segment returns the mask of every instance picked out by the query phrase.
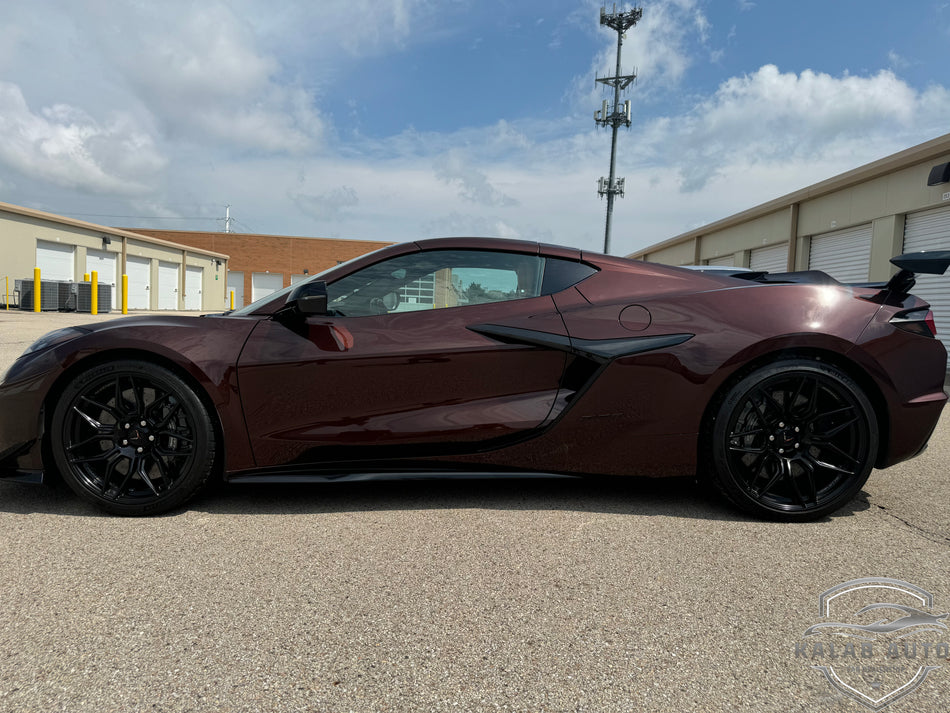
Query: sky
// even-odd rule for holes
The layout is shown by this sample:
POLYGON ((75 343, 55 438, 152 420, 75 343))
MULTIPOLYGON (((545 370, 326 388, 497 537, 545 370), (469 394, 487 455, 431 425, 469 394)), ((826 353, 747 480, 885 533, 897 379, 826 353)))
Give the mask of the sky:
MULTIPOLYGON (((231 0, 27 0, 6 0, 0 32, 0 201, 112 226, 222 231, 228 204, 234 232, 395 241, 454 235, 513 237, 602 251, 606 202, 597 196, 597 180, 609 172, 610 133, 592 120, 606 93, 594 78, 614 73, 617 33, 599 26, 600 2, 557 0, 231 0)), ((853 0, 646 0, 641 21, 628 31, 623 47, 622 69, 639 77, 623 96, 632 103, 632 126, 619 132, 617 175, 625 177, 625 196, 615 203, 610 253, 626 254, 950 132, 950 79, 946 73, 950 26, 950 2, 853 0)))

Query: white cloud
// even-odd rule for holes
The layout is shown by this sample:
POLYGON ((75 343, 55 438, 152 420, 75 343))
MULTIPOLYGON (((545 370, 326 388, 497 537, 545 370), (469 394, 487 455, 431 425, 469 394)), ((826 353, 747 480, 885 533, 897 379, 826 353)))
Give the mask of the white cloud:
MULTIPOLYGON (((209 139, 226 143, 241 149, 268 151, 297 151, 309 147, 321 134, 322 126, 311 96, 304 90, 276 81, 281 68, 276 59, 258 50, 252 28, 223 5, 188 6, 174 20, 174 27, 168 27, 168 15, 138 31, 139 39, 135 61, 121 61, 117 65, 138 98, 149 110, 169 137, 204 142, 209 139)), ((132 13, 119 20, 129 24, 156 19, 132 13)), ((108 52, 117 58, 127 52, 127 47, 112 44, 108 52)))
POLYGON ((846 155, 857 148, 857 156, 866 155, 876 143, 882 156, 887 153, 885 147, 903 144, 902 136, 937 136, 943 128, 941 112, 950 109, 950 94, 943 87, 932 87, 920 93, 888 70, 866 77, 847 75, 836 77, 807 70, 799 74, 780 72, 774 65, 766 65, 750 75, 732 78, 724 82, 713 96, 699 103, 687 118, 674 122, 663 121, 662 132, 667 135, 661 146, 677 146, 682 158, 679 162, 683 189, 693 191, 702 188, 710 178, 725 166, 745 161, 755 163, 802 158, 815 159, 830 152, 846 155))
POLYGON ((149 136, 137 128, 129 116, 116 113, 103 125, 79 109, 63 104, 46 107, 38 113, 31 111, 19 86, 6 82, 0 83, 0 163, 29 178, 44 180, 56 185, 85 191, 131 195, 147 191, 147 186, 143 181, 162 169, 165 163, 149 136))
POLYGON ((509 207, 518 205, 518 201, 502 192, 493 185, 485 174, 473 166, 459 150, 453 149, 436 158, 434 165, 436 176, 443 181, 456 187, 458 191, 458 195, 467 201, 484 205, 509 207))

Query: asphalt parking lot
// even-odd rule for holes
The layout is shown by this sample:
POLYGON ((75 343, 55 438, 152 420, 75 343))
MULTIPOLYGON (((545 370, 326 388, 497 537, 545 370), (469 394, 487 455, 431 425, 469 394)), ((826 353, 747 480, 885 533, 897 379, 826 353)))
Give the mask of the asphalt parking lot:
MULTIPOLYGON (((862 577, 903 579, 933 593, 935 610, 950 611, 950 503, 947 496, 950 425, 945 411, 928 451, 916 460, 873 474, 863 492, 846 509, 820 522, 798 525, 761 522, 743 517, 684 480, 611 482, 558 479, 370 482, 311 486, 220 486, 200 496, 184 511, 146 520, 103 516, 59 488, 0 483, 0 711, 593 711, 868 711, 829 685, 813 660, 796 656, 796 645, 818 616, 818 596, 832 586, 862 577)), ((91 320, 89 316, 0 312, 0 372, 31 342, 49 329, 91 320)), ((919 687, 885 709, 889 711, 944 711, 950 696, 950 659, 903 663, 937 666, 919 687)))

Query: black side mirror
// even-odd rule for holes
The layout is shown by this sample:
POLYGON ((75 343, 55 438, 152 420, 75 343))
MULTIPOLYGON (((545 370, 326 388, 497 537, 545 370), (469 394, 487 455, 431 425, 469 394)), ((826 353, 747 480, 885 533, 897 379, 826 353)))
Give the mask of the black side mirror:
POLYGON ((328 300, 326 283, 322 281, 314 281, 301 284, 291 291, 285 303, 284 309, 292 310, 304 317, 323 315, 328 315, 327 304, 328 300))

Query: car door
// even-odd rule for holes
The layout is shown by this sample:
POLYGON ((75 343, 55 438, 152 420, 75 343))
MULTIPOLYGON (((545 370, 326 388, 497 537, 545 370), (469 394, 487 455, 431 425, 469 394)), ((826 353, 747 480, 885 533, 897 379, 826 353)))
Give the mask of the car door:
POLYGON ((544 258, 522 253, 482 250, 431 250, 402 255, 366 267, 327 285, 330 314, 318 317, 262 320, 248 340, 238 363, 238 379, 248 430, 258 466, 422 456, 465 452, 523 436, 545 423, 555 401, 566 361, 565 350, 542 344, 511 343, 472 329, 485 324, 551 334, 566 339, 566 331, 551 296, 541 292, 544 258))

